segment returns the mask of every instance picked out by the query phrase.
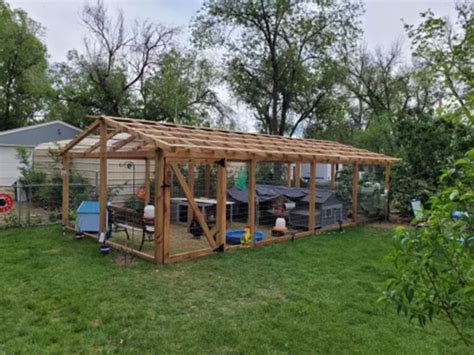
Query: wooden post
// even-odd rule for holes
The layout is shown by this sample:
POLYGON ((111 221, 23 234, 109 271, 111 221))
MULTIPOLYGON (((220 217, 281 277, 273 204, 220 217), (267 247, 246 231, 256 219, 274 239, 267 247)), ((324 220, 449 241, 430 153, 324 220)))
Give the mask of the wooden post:
POLYGON ((287 186, 290 187, 292 186, 292 181, 291 166, 292 168, 291 163, 288 163, 287 166, 287 186))
POLYGON ((107 126, 104 120, 102 118, 100 121, 100 150, 99 185, 99 209, 100 213, 99 218, 99 237, 101 237, 101 234, 106 232, 107 225, 107 126))
MULTIPOLYGON (((194 197, 194 193, 195 187, 194 189, 195 184, 194 171, 194 164, 192 163, 188 163, 188 185, 190 190, 194 197)), ((187 224, 188 228, 190 226, 194 216, 193 213, 192 209, 188 206, 187 213, 187 224)))
POLYGON ((295 182, 294 186, 296 187, 300 187, 301 173, 301 164, 300 162, 296 162, 295 168, 295 172, 294 176, 295 182))
POLYGON ((69 180, 70 158, 67 152, 63 157, 62 181, 63 185, 62 186, 62 223, 64 227, 68 226, 69 220, 68 221, 69 209, 69 188, 70 178, 69 180))
POLYGON ((359 164, 354 162, 353 167, 352 188, 352 218, 354 223, 357 223, 358 200, 359 180, 359 164))
POLYGON ((149 159, 145 159, 145 170, 144 174, 145 176, 144 183, 145 187, 144 185, 145 192, 144 203, 145 206, 149 204, 150 202, 150 163, 149 159))
POLYGON ((204 178, 204 195, 206 198, 210 198, 210 191, 211 173, 211 166, 208 164, 205 165, 204 178))
POLYGON ((226 207, 227 179, 226 161, 224 159, 221 164, 218 165, 217 180, 217 214, 216 218, 217 236, 217 246, 223 251, 225 251, 225 237, 227 221, 226 207))
POLYGON ((163 231, 164 213, 163 209, 164 205, 163 200, 163 185, 165 165, 164 156, 162 149, 157 150, 155 158, 155 202, 154 200, 155 210, 154 230, 155 244, 154 259, 156 264, 164 264, 163 245, 163 231))
POLYGON ((390 181, 391 169, 391 165, 392 164, 388 163, 385 165, 384 180, 384 185, 385 203, 384 208, 385 216, 385 220, 389 222, 390 212, 390 181))
POLYGON ((315 197, 316 191, 316 164, 315 162, 311 162, 310 167, 310 171, 309 194, 309 205, 308 226, 308 230, 310 231, 314 231, 316 226, 316 216, 315 218, 316 210, 316 201, 315 197))
POLYGON ((252 159, 248 164, 248 219, 247 223, 250 228, 250 233, 252 237, 252 243, 255 247, 255 216, 256 194, 256 161, 252 159))
POLYGON ((337 164, 333 163, 331 165, 331 173, 330 188, 331 190, 335 190, 336 188, 336 165, 337 164))
POLYGON ((171 230, 170 225, 171 222, 170 217, 171 216, 170 203, 171 181, 173 174, 171 170, 167 164, 165 164, 164 178, 163 189, 163 225, 162 229, 163 247, 163 262, 164 264, 169 256, 169 250, 171 230))

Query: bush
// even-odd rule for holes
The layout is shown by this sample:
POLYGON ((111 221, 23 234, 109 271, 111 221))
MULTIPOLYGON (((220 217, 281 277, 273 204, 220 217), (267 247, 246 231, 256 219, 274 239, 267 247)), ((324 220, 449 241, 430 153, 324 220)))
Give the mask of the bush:
POLYGON ((420 229, 408 229, 400 228, 396 231, 394 248, 387 258, 395 265, 396 273, 394 277, 386 281, 387 289, 383 298, 396 306, 398 312, 412 319, 416 318, 423 327, 435 317, 448 320, 466 345, 474 343, 474 185, 474 150, 470 150, 463 159, 457 161, 452 169, 445 172, 441 177, 442 190, 430 200, 431 208, 426 214, 427 226, 420 229), (458 212, 457 218, 453 218, 453 212, 458 212))

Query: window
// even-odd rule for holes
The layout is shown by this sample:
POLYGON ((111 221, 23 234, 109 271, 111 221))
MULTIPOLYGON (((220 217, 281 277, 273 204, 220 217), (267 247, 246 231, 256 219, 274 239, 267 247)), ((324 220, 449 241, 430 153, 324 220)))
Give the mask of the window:
POLYGON ((332 209, 327 209, 326 212, 326 218, 331 218, 332 216, 332 209))

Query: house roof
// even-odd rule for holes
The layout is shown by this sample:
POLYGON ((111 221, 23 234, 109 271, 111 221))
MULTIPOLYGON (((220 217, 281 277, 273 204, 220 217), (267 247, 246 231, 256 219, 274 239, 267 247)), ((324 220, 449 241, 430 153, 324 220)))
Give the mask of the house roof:
MULTIPOLYGON (((123 152, 123 157, 128 152, 133 152, 134 156, 142 152, 150 152, 154 154, 155 150, 162 149, 166 156, 180 158, 224 158, 232 160, 242 160, 255 159, 269 161, 285 161, 351 163, 358 162, 368 164, 382 164, 396 162, 400 159, 331 141, 323 140, 283 137, 270 135, 182 125, 136 119, 101 116, 96 118, 100 118, 108 127, 108 146, 111 146, 114 153, 123 152)), ((97 120, 62 150, 63 154, 69 150, 80 151, 75 145, 99 128, 99 120, 97 120)), ((99 149, 98 136, 97 141, 93 146, 85 150, 90 156, 99 149)))
POLYGON ((48 142, 52 142, 71 138, 78 133, 80 129, 61 121, 57 120, 19 128, 0 132, 0 145, 5 146, 23 146, 32 147, 38 144, 48 142))

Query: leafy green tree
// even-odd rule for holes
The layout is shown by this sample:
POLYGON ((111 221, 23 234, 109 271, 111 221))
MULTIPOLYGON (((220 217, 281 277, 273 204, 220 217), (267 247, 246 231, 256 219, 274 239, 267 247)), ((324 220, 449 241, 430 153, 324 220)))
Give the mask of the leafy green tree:
POLYGON ((463 1, 456 5, 458 15, 456 24, 451 23, 449 19, 438 17, 430 10, 421 14, 423 20, 421 24, 416 26, 405 24, 407 32, 412 41, 413 54, 419 67, 418 76, 424 79, 436 80, 438 90, 437 97, 440 103, 439 112, 457 121, 474 123, 474 66, 472 61, 474 50, 474 4, 470 1, 463 1))
POLYGON ((41 26, 28 17, 24 11, 10 8, 4 1, 0 0, 0 131, 23 126, 33 121, 35 115, 43 109, 44 99, 50 92, 50 87, 47 76, 46 48, 40 40, 41 26))
POLYGON ((196 51, 181 51, 173 49, 161 57, 159 64, 148 78, 144 79, 141 86, 142 112, 141 116, 147 119, 188 124, 207 124, 215 113, 221 120, 229 116, 230 110, 222 104, 212 87, 219 84, 219 78, 213 66, 208 60, 201 58, 196 51))
POLYGON ((139 89, 140 82, 150 74, 152 63, 156 63, 161 55, 167 51, 177 30, 159 25, 146 22, 135 22, 135 26, 126 26, 122 11, 115 16, 110 16, 103 2, 99 0, 95 5, 86 5, 83 10, 81 20, 89 32, 85 39, 85 49, 83 53, 73 50, 69 52, 67 62, 56 66, 53 71, 59 103, 52 101, 51 118, 61 115, 72 116, 75 120, 84 113, 95 114, 108 114, 118 116, 127 116, 135 109, 136 93, 139 89))
POLYGON ((414 198, 419 199, 425 204, 429 202, 429 198, 437 191, 439 184, 439 176, 445 168, 464 155, 467 150, 474 146, 474 130, 473 126, 461 123, 455 123, 443 118, 436 118, 430 115, 416 112, 409 112, 398 120, 395 127, 395 140, 398 145, 398 154, 402 159, 401 163, 394 166, 392 184, 392 192, 395 204, 402 214, 411 214, 410 200, 414 198))
POLYGON ((204 3, 203 7, 194 24, 193 36, 196 44, 204 48, 210 47, 224 49, 225 57, 226 78, 233 93, 252 109, 261 131, 277 135, 294 134, 305 121, 317 119, 316 114, 319 106, 334 90, 335 78, 338 73, 334 64, 336 53, 345 53, 358 36, 358 19, 361 12, 360 2, 344 1, 293 2, 286 0, 264 1, 251 0, 243 1, 209 0, 204 3))
POLYGON ((427 226, 421 229, 399 228, 396 233, 395 244, 388 258, 395 266, 395 276, 386 281, 387 289, 382 298, 396 306, 398 312, 412 319, 416 319, 423 326, 433 319, 438 318, 448 321, 466 345, 474 345, 474 150, 470 150, 463 159, 458 160, 451 169, 447 170, 441 177, 443 189, 431 199, 431 210, 424 212, 427 219, 427 226))

